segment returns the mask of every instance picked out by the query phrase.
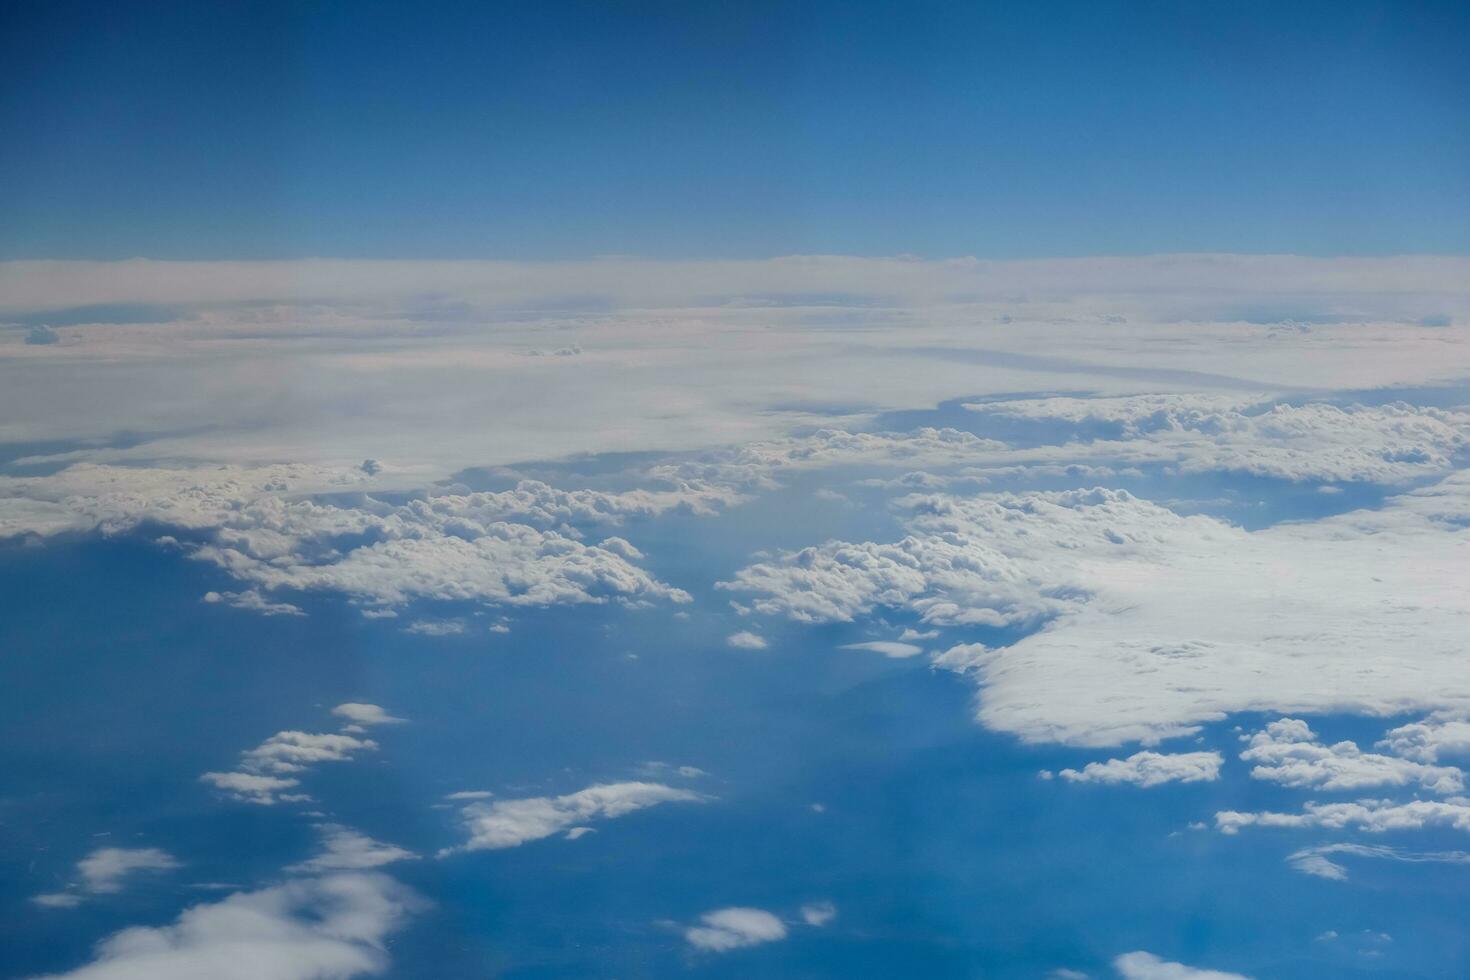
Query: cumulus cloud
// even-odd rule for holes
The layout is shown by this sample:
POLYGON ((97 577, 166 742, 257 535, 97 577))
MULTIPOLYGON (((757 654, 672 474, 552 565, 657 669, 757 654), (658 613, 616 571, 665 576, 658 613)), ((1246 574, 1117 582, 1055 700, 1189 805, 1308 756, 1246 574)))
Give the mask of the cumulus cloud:
POLYGON ((339 733, 310 733, 299 731, 284 731, 273 735, 258 746, 241 754, 242 768, 250 772, 267 773, 290 773, 299 772, 319 763, 347 761, 360 751, 376 751, 379 745, 372 740, 339 733))
POLYGON ((727 952, 734 949, 768 943, 785 939, 789 931, 784 923, 772 913, 758 908, 732 907, 708 912, 701 916, 702 925, 686 928, 684 935, 686 940, 693 948, 708 952, 727 952))
POLYGON ((311 874, 335 871, 362 871, 401 861, 416 859, 418 855, 403 848, 377 841, 353 829, 335 824, 324 824, 319 829, 322 839, 322 852, 310 859, 289 867, 286 871, 311 874))
POLYGON ((1453 797, 1442 801, 1419 800, 1400 802, 1384 799, 1366 799, 1353 802, 1321 804, 1309 801, 1300 813, 1220 811, 1215 816, 1217 829, 1229 835, 1249 826, 1303 829, 1322 828, 1338 830, 1351 828, 1375 833, 1443 827, 1470 832, 1470 799, 1453 797))
POLYGON ((231 772, 207 772, 201 775, 200 780, 224 792, 232 799, 262 805, 272 805, 278 802, 299 802, 308 800, 310 796, 300 793, 283 793, 282 791, 295 788, 300 784, 298 779, 235 771, 231 772))
POLYGON ((1470 757, 1470 716, 1463 712, 1450 711, 1435 713, 1423 721, 1398 727, 1387 732, 1378 747, 1387 748, 1396 755, 1428 764, 1437 763, 1442 756, 1459 757, 1470 757))
POLYGON ((1255 764, 1251 772, 1253 778, 1276 782, 1292 788, 1354 791, 1375 787, 1416 785, 1437 794, 1459 793, 1464 787, 1463 774, 1458 768, 1435 766, 1396 757, 1362 752, 1354 742, 1344 741, 1329 746, 1321 744, 1306 722, 1296 719, 1284 718, 1251 735, 1248 748, 1240 754, 1241 759, 1255 764))
POLYGON ((239 768, 232 772, 206 772, 200 779, 227 794, 230 798, 260 805, 306 801, 311 798, 302 792, 284 792, 300 786, 299 775, 321 763, 351 761, 358 753, 376 751, 379 747, 376 741, 361 736, 367 726, 397 723, 403 721, 387 714, 380 706, 356 702, 338 705, 332 713, 349 722, 340 733, 317 733, 289 730, 276 733, 257 746, 241 752, 239 768))
POLYGON ((236 893, 217 903, 197 905, 185 910, 173 924, 159 927, 133 927, 117 932, 98 945, 92 962, 65 973, 52 975, 51 980, 193 980, 202 976, 227 980, 338 980, 382 973, 390 962, 383 943, 410 915, 424 907, 423 899, 391 879, 377 874, 344 874, 299 880, 256 891, 236 893))
MULTIPOLYGON (((560 491, 541 483, 523 482, 515 490, 479 494, 436 493, 396 506, 361 497, 351 504, 318 499, 317 495, 367 489, 377 477, 356 466, 305 466, 149 467, 78 464, 46 477, 0 477, 0 535, 89 529, 118 534, 150 523, 194 532, 205 539, 188 545, 190 556, 215 564, 251 588, 207 598, 264 613, 290 614, 294 606, 265 596, 281 590, 335 592, 349 596, 371 610, 387 610, 415 599, 466 600, 505 606, 541 606, 563 603, 688 601, 687 594, 655 580, 635 564, 643 557, 624 538, 608 537, 595 544, 584 543, 567 522, 613 523, 630 514, 649 515, 702 500, 700 490, 684 485, 663 491, 560 491)), ((723 502, 733 495, 720 490, 713 495, 723 502)))
POLYGON ((766 640, 756 633, 749 631, 740 631, 730 635, 727 639, 727 644, 732 648, 752 650, 766 649, 768 645, 766 640))
POLYGON ((1223 758, 1217 751, 1171 754, 1162 754, 1150 751, 1141 751, 1123 759, 1111 759, 1087 764, 1082 770, 1062 769, 1058 775, 1071 782, 1093 782, 1107 784, 1127 784, 1147 788, 1171 782, 1187 783, 1218 780, 1223 758))
POLYGON ((74 907, 90 896, 120 892, 126 880, 140 872, 161 872, 178 869, 182 865, 169 852, 156 848, 128 848, 106 847, 95 850, 77 863, 78 879, 64 891, 34 896, 32 901, 41 906, 59 908, 74 907))
POLYGON ((1236 472, 1294 480, 1403 483, 1448 471, 1470 436, 1470 414, 1396 403, 1381 406, 1269 403, 1254 406, 1228 395, 1170 394, 1115 398, 1051 398, 966 405, 972 411, 1005 418, 1117 429, 1119 438, 1067 445, 1068 459, 1128 465, 1162 464, 1186 473, 1213 471, 1236 472))
POLYGON ((1241 974, 1192 967, 1176 962, 1166 961, 1151 953, 1143 951, 1134 951, 1117 957, 1113 964, 1122 980, 1250 980, 1241 974))
POLYGON ((268 600, 257 590, 252 589, 242 592, 227 592, 209 591, 203 597, 204 602, 214 604, 223 604, 269 616, 274 615, 283 615, 300 616, 305 615, 304 611, 294 604, 268 600))
POLYGON ((673 802, 703 802, 709 798, 696 792, 649 782, 625 782, 597 785, 557 797, 540 797, 472 803, 463 808, 462 815, 469 836, 467 842, 456 850, 479 850, 515 847, 527 842, 543 839, 573 826, 593 820, 618 818, 642 809, 673 802))
POLYGON ((1411 708, 1461 710, 1470 702, 1470 680, 1461 668, 1462 637, 1470 626, 1470 594, 1456 587, 1470 530, 1470 474, 1457 473, 1438 483, 1390 499, 1379 509, 1249 531, 1207 516, 1185 516, 1122 491, 1104 489, 969 496, 918 493, 897 501, 909 535, 893 543, 834 542, 786 553, 741 569, 724 587, 752 594, 755 611, 810 622, 847 621, 885 607, 911 610, 933 625, 1029 626, 1034 630, 996 656, 976 645, 960 645, 937 662, 966 671, 980 683, 979 721, 1025 739, 1102 746, 1194 733, 1201 724, 1241 710, 1349 711, 1387 716, 1411 708))

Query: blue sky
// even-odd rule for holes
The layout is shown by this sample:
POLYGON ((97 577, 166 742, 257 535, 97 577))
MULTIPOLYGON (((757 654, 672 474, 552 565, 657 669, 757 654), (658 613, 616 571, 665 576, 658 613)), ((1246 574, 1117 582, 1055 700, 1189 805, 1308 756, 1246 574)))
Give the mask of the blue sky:
POLYGON ((629 253, 666 258, 832 254, 1014 257, 1216 251, 1322 254, 1463 253, 1470 247, 1470 72, 1462 53, 1470 16, 1463 3, 621 4, 63 4, 7 4, 0 44, 6 75, 0 106, 7 147, 0 168, 4 258, 571 257, 629 253))

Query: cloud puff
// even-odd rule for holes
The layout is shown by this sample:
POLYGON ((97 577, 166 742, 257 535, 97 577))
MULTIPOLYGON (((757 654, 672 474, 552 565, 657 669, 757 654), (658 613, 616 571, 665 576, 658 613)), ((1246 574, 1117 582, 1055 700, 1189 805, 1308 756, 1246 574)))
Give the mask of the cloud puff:
POLYGON ((208 591, 203 597, 204 602, 214 604, 222 603, 233 607, 255 612, 268 616, 279 615, 304 616, 304 611, 294 604, 267 600, 258 590, 252 589, 242 592, 228 592, 208 591))
POLYGON ((837 915, 837 908, 831 901, 819 901, 805 904, 800 908, 800 914, 803 920, 807 925, 815 927, 824 927, 833 921, 837 915))
POLYGON ((278 802, 298 802, 308 800, 309 796, 298 793, 283 794, 282 791, 299 786, 299 780, 294 778, 270 776, 237 771, 233 772, 207 772, 201 775, 200 780, 224 792, 235 800, 263 805, 272 805, 278 802))
POLYGON ((378 744, 372 740, 339 733, 310 733, 299 731, 282 731, 272 736, 258 746, 241 754, 242 768, 250 772, 277 773, 299 772, 319 763, 350 760, 357 752, 377 750, 378 744))
POLYGON ((597 819, 612 819, 646 808, 670 802, 703 802, 709 798, 699 793, 651 782, 626 782, 594 785, 576 792, 556 797, 541 797, 472 803, 462 810, 469 840, 457 850, 479 850, 515 847, 527 842, 546 838, 575 825, 597 819))
POLYGON ((358 725, 367 726, 404 723, 406 719, 390 715, 379 705, 367 703, 347 702, 338 705, 332 709, 332 714, 358 725))
POLYGON ((121 892, 125 880, 140 872, 159 872, 177 869, 182 866, 169 852, 156 848, 128 848, 106 847, 95 850, 77 863, 78 880, 65 891, 35 896, 32 901, 44 907, 72 907, 81 903, 88 896, 121 892))
POLYGON ((310 800, 305 793, 284 793, 300 784, 297 775, 320 763, 351 761, 358 753, 378 750, 378 742, 360 736, 366 726, 397 723, 403 721, 386 714, 378 705, 359 703, 344 703, 333 709, 333 714, 350 722, 341 733, 313 733, 291 730, 276 733, 257 746, 241 753, 239 770, 232 772, 207 772, 200 777, 202 781, 214 786, 234 799, 261 805, 310 800))
POLYGON ((1250 980, 1244 975, 1187 966, 1181 963, 1166 961, 1155 955, 1144 951, 1136 951, 1121 955, 1114 960, 1113 965, 1123 980, 1250 980))
POLYGON ((1441 801, 1418 800, 1402 803, 1384 799, 1378 800, 1368 799, 1347 803, 1322 804, 1308 802, 1301 813, 1220 811, 1215 816, 1217 828, 1223 833, 1232 834, 1245 827, 1314 828, 1340 829, 1353 828, 1375 833, 1436 827, 1445 827, 1470 832, 1470 800, 1456 797, 1441 801))
POLYGON ((334 824, 325 824, 320 827, 323 849, 321 853, 304 862, 288 867, 286 871, 311 874, 334 871, 357 871, 370 869, 401 861, 416 859, 418 855, 405 849, 377 841, 350 828, 334 824))
POLYGON ((1373 787, 1417 785, 1436 794, 1458 793, 1464 789, 1463 773, 1457 768, 1434 766, 1405 759, 1363 752, 1352 741, 1342 741, 1330 746, 1322 745, 1305 722, 1297 719, 1283 718, 1251 736, 1248 747, 1239 758, 1256 764, 1251 772, 1253 778, 1276 782, 1288 787, 1333 790, 1359 790, 1373 787))
POLYGON ((1082 770, 1062 769, 1058 775, 1071 782, 1092 782, 1108 784, 1128 784, 1147 788, 1171 782, 1217 781, 1223 760, 1219 752, 1204 752, 1165 754, 1148 751, 1141 751, 1126 758, 1089 763, 1082 770))
POLYGON ((730 907, 709 912, 701 916, 702 925, 687 928, 684 934, 686 941, 696 949, 709 952, 720 952, 782 940, 787 937, 788 931, 784 923, 772 913, 758 908, 730 907))
POLYGON ((1345 843, 1337 843, 1301 849, 1289 855, 1286 860, 1293 869, 1307 874, 1334 880, 1348 880, 1348 871, 1343 865, 1331 859, 1330 855, 1343 855, 1369 859, 1387 860, 1406 863, 1470 864, 1470 852, 1455 851, 1427 852, 1406 851, 1386 846, 1345 843))
POLYGON ((66 973, 53 975, 52 980, 193 980, 204 976, 221 980, 338 980, 383 972, 389 964, 383 941, 425 902, 394 880, 378 874, 344 874, 293 881, 257 891, 236 893, 219 902, 187 908, 173 924, 160 927, 134 927, 117 932, 98 945, 93 962, 66 973))
POLYGON ((1387 748, 1397 755, 1428 764, 1438 762, 1441 756, 1470 756, 1470 716, 1463 712, 1436 712, 1423 721, 1398 727, 1387 732, 1378 747, 1387 748))
POLYGON ((727 639, 727 644, 732 648, 752 650, 766 649, 768 645, 766 640, 758 634, 748 631, 741 631, 730 635, 727 639))

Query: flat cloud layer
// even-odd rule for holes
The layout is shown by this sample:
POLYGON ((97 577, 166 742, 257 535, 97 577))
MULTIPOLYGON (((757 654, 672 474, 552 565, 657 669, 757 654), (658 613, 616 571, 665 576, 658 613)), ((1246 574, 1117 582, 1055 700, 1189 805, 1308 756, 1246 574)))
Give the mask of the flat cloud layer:
POLYGON ((1065 389, 1121 395, 1163 391, 1270 392, 1427 383, 1470 375, 1470 348, 1462 342, 1470 314, 1470 262, 1462 258, 1321 259, 1209 255, 1011 262, 795 257, 749 262, 585 262, 534 264, 480 262, 0 263, 0 315, 52 321, 56 344, 25 344, 26 323, 0 333, 0 442, 97 440, 90 459, 350 464, 381 458, 426 482, 459 469, 586 452, 697 448, 774 437, 840 413, 912 408, 969 396, 1065 389), (115 445, 119 430, 146 436, 139 446, 115 445), (573 349, 577 356, 532 356, 573 349))

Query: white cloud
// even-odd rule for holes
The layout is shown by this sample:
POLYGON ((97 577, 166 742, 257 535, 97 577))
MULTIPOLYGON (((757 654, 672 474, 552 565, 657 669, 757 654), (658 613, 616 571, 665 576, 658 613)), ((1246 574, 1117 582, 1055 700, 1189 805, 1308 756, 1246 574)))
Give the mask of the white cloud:
POLYGON ((242 753, 242 769, 257 773, 282 773, 299 772, 319 763, 350 760, 357 752, 377 750, 378 744, 372 740, 339 733, 310 733, 299 731, 282 731, 272 736, 255 748, 242 753))
POLYGON ((158 848, 146 848, 136 849, 109 847, 96 850, 78 863, 78 870, 82 877, 84 887, 92 893, 108 893, 120 891, 122 879, 138 871, 166 871, 180 867, 179 862, 168 853, 158 848))
POLYGON ((1453 756, 1470 757, 1470 717, 1462 712, 1438 712, 1421 722, 1404 725, 1389 731, 1379 746, 1388 749, 1397 755, 1428 764, 1438 762, 1441 756, 1453 756))
POLYGON ((758 634, 748 631, 741 631, 730 635, 727 639, 727 644, 732 648, 753 650, 766 649, 768 645, 766 640, 758 634))
POLYGON ((327 824, 320 827, 323 851, 307 861, 288 867, 286 871, 300 873, 318 873, 336 871, 357 871, 370 869, 401 861, 417 859, 418 855, 405 849, 377 841, 357 831, 340 825, 327 824))
POLYGON ((1297 719, 1283 718, 1251 736, 1248 747, 1239 758, 1256 764, 1251 772, 1253 778, 1276 782, 1289 787, 1331 790, 1359 790, 1373 787, 1417 785, 1436 794, 1458 793, 1464 789, 1463 773, 1457 768, 1434 766, 1395 757, 1362 752, 1354 742, 1342 741, 1330 746, 1322 745, 1305 722, 1297 719))
POLYGON ((417 620, 404 627, 403 632, 419 635, 432 636, 448 636, 463 635, 466 630, 466 625, 463 620, 452 619, 450 620, 417 620))
POLYGON ((265 615, 283 615, 302 616, 306 614, 297 606, 290 603, 268 601, 258 590, 252 589, 242 592, 225 592, 209 591, 202 597, 205 603, 222 603, 233 607, 255 612, 265 615))
POLYGON ((805 904, 801 907, 800 912, 802 919, 807 925, 815 927, 825 927, 837 917, 837 908, 831 901, 819 901, 805 904))
POLYGON ((1230 835, 1248 826, 1290 828, 1358 829, 1375 833, 1390 831, 1415 830, 1431 827, 1444 827, 1470 832, 1470 800, 1454 797, 1443 801, 1418 800, 1401 803, 1389 800, 1364 799, 1355 802, 1323 804, 1308 802, 1301 813, 1220 811, 1215 816, 1217 829, 1230 835))
POLYGON ((1305 848, 1292 853, 1285 859, 1289 865, 1300 872, 1333 880, 1348 880, 1348 871, 1343 865, 1330 859, 1329 855, 1342 855, 1407 863, 1470 864, 1470 852, 1455 851, 1425 852, 1406 851, 1386 846, 1339 843, 1305 848))
POLYGON ((456 801, 479 800, 493 797, 495 794, 490 791, 459 791, 450 793, 445 795, 444 799, 451 801, 456 801))
POLYGON ((649 807, 672 802, 703 802, 709 798, 695 792, 650 782, 625 782, 595 785, 567 795, 471 803, 462 810, 469 839, 458 850, 502 849, 545 838, 578 824, 597 819, 612 819, 649 807))
POLYGON ((333 714, 357 725, 368 726, 404 723, 406 719, 391 716, 381 707, 376 704, 353 702, 339 704, 331 710, 333 714))
POLYGON ((197 905, 185 910, 171 926, 126 928, 101 942, 91 962, 67 973, 53 975, 53 980, 192 980, 203 976, 223 980, 336 980, 382 973, 389 964, 383 941, 425 903, 405 887, 378 874, 344 874, 292 881, 258 891, 236 893, 217 903, 197 905))
POLYGON ((1181 963, 1166 961, 1155 955, 1144 951, 1135 951, 1117 957, 1113 964, 1119 975, 1125 980, 1250 980, 1244 975, 1187 966, 1181 963))
POLYGON ((910 643, 895 641, 870 641, 843 645, 840 649, 868 651, 879 653, 886 657, 894 659, 902 659, 914 656, 923 652, 923 648, 910 643))
POLYGON ((1082 770, 1064 769, 1058 774, 1064 779, 1074 782, 1094 782, 1108 784, 1128 784, 1147 788, 1171 782, 1186 782, 1217 781, 1223 758, 1218 752, 1204 752, 1165 754, 1148 751, 1141 751, 1126 758, 1089 763, 1082 770))
POLYGON ((299 780, 294 778, 271 776, 236 771, 232 772, 205 772, 199 779, 226 793, 233 799, 263 805, 272 805, 278 802, 295 802, 310 799, 306 795, 297 793, 285 794, 281 792, 299 786, 299 780))
POLYGON ((1470 630, 1470 593, 1456 586, 1470 537, 1470 474, 1458 473, 1434 485, 1390 499, 1379 509, 1249 531, 1207 516, 1186 517, 1124 492, 1104 489, 971 496, 913 495, 900 501, 909 535, 892 544, 828 542, 742 568, 726 587, 755 594, 754 610, 809 622, 846 621, 884 606, 912 610, 929 624, 1040 625, 997 656, 977 645, 960 645, 938 658, 939 664, 966 669, 980 683, 979 721, 1025 739, 1102 746, 1185 735, 1235 710, 1342 711, 1387 715, 1413 708, 1462 710, 1470 701, 1470 676, 1461 669, 1462 639, 1470 630))
POLYGON ((1172 394, 1114 398, 1052 398, 967 405, 973 411, 1007 418, 1069 423, 1108 423, 1120 429, 1121 438, 1067 446, 1069 460, 1108 461, 1116 465, 1164 464, 1186 473, 1213 471, 1238 472, 1296 480, 1364 481, 1382 483, 1403 483, 1448 471, 1470 435, 1470 414, 1398 403, 1379 406, 1269 403, 1252 406, 1237 397, 1222 395, 1172 394))
POLYGON ((701 916, 702 925, 688 927, 684 933, 686 941, 697 949, 709 952, 726 952, 734 949, 782 940, 787 937, 787 929, 784 923, 772 913, 758 908, 732 907, 708 912, 701 916))
POLYGON ((89 896, 121 892, 125 880, 141 872, 161 872, 174 870, 182 866, 179 861, 167 852, 158 848, 130 848, 106 847, 95 850, 77 863, 78 880, 65 891, 34 896, 32 902, 44 907, 63 908, 75 907, 89 896))

